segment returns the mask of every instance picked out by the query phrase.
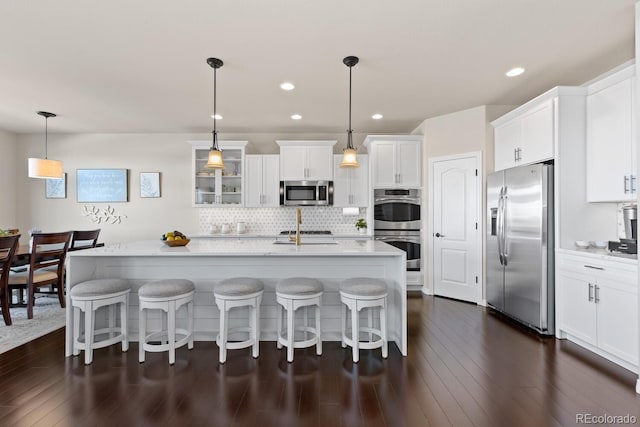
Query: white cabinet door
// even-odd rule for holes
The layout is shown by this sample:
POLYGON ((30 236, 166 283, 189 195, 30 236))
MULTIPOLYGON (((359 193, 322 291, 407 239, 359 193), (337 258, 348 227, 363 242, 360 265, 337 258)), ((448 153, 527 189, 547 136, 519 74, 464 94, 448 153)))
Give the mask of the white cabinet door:
POLYGON ((398 142, 396 146, 396 160, 397 185, 404 187, 421 187, 421 156, 420 143, 416 142, 398 142))
POLYGON ((245 202, 247 207, 260 207, 262 203, 263 187, 263 156, 259 155, 246 155, 245 159, 246 165, 246 197, 245 202))
POLYGON ((295 180, 303 180, 307 179, 306 175, 307 169, 306 163, 307 153, 307 147, 301 146, 288 146, 280 148, 280 179, 284 181, 295 180))
POLYGON ((598 346, 604 350, 620 358, 636 365, 638 364, 638 306, 637 295, 612 282, 610 284, 601 279, 594 297, 597 307, 597 330, 598 346))
POLYGON ((342 160, 343 155, 334 155, 334 171, 333 175, 334 189, 334 194, 333 205, 336 207, 364 207, 368 206, 370 188, 368 184, 369 180, 368 175, 368 155, 357 155, 359 166, 358 168, 340 168, 339 165, 342 160))
POLYGON ((246 197, 245 206, 250 207, 274 207, 279 206, 279 155, 246 155, 246 197))
POLYGON ((325 146, 307 146, 306 161, 307 173, 306 180, 324 180, 329 181, 333 180, 333 147, 325 146))
POLYGON ((276 207, 280 205, 280 184, 279 180, 280 170, 279 155, 264 155, 262 164, 263 174, 262 180, 263 184, 262 205, 264 207, 276 207))
POLYGON ((521 120, 515 119, 507 123, 494 129, 494 170, 497 171, 506 169, 516 165, 517 154, 516 150, 521 145, 521 120))
POLYGON ((553 140, 554 140, 553 100, 549 100, 522 116, 521 124, 522 132, 522 141, 518 155, 518 164, 525 164, 537 162, 553 158, 554 154, 553 140))
POLYGON ((632 137, 633 131, 633 88, 632 79, 628 78, 588 96, 587 101, 587 201, 592 202, 621 201, 632 200, 636 198, 636 192, 631 190, 637 189, 635 165, 635 144, 632 137))
POLYGON ((388 188, 397 186, 396 171, 396 155, 395 142, 377 142, 371 145, 374 162, 372 166, 374 169, 373 175, 374 183, 374 188, 388 188))
POLYGON ((557 309, 559 325, 560 329, 578 338, 591 344, 596 345, 597 341, 596 333, 597 329, 596 324, 596 305, 593 301, 595 291, 593 282, 588 276, 584 276, 573 272, 560 271, 556 279, 560 294, 560 304, 557 309))
POLYGON ((219 145, 222 150, 222 156, 225 166, 223 170, 205 168, 211 143, 207 141, 189 141, 192 146, 193 177, 192 181, 193 197, 193 207, 211 207, 212 205, 230 207, 244 206, 244 152, 247 141, 220 141, 219 145))

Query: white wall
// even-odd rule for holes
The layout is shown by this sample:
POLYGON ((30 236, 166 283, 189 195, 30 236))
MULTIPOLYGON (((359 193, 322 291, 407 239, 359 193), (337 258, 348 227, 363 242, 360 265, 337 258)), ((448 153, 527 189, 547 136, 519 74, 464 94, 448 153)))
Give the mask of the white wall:
MULTIPOLYGON (((42 134, 19 135, 15 142, 4 144, 0 133, 0 151, 8 144, 8 153, 18 161, 11 162, 11 172, 7 174, 12 180, 11 188, 17 188, 17 193, 8 200, 17 200, 17 210, 13 213, 9 212, 6 219, 0 216, 0 226, 5 221, 12 226, 17 225, 26 237, 30 228, 36 227, 44 231, 102 228, 100 241, 107 243, 158 238, 165 231, 177 229, 186 233, 199 232, 199 209, 191 206, 191 146, 187 140, 210 140, 209 134, 55 134, 49 133, 48 158, 64 161, 64 170, 67 174, 67 199, 45 199, 44 180, 27 178, 27 157, 43 156, 44 144, 42 134), (130 169, 129 203, 76 203, 76 168, 121 168, 130 169), (161 198, 139 198, 139 172, 161 172, 161 198), (117 214, 126 215, 121 224, 96 224, 83 214, 85 206, 103 208, 110 206, 115 209, 117 214)), ((248 140, 247 153, 279 153, 279 148, 274 140, 289 139, 330 139, 339 141, 333 149, 339 154, 346 144, 346 137, 342 134, 220 134, 220 140, 248 140)), ((364 135, 359 134, 353 136, 357 147, 361 145, 364 135)))
MULTIPOLYGON (((513 108, 513 106, 480 106, 469 109, 425 120, 415 131, 424 135, 423 154, 423 200, 429 200, 429 159, 432 158, 479 151, 482 152, 482 166, 483 172, 481 189, 485 188, 485 179, 487 174, 493 172, 493 130, 489 122, 513 108)), ((482 217, 478 220, 482 225, 483 248, 485 234, 484 229, 485 193, 482 189, 482 217)), ((425 292, 432 293, 433 287, 429 280, 430 271, 425 271, 425 292)), ((425 244, 424 257, 426 266, 431 255, 427 249, 428 236, 424 237, 425 244)), ((423 230, 428 230, 428 218, 424 209, 424 216, 423 230)), ((484 255, 483 253, 482 271, 479 272, 480 277, 484 277, 484 255)), ((484 299, 484 288, 482 294, 484 299)))
POLYGON ((2 197, 0 203, 0 228, 13 228, 17 226, 17 207, 15 202, 17 193, 16 185, 17 181, 16 167, 17 159, 17 135, 0 130, 0 186, 2 193, 2 197))

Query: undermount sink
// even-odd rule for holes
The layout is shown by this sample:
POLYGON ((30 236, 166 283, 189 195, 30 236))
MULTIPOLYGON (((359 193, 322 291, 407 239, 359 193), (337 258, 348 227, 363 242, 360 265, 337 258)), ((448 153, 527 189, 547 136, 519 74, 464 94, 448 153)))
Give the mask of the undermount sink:
MULTIPOLYGON (((322 242, 318 241, 314 241, 308 242, 303 241, 299 244, 302 245, 336 245, 339 243, 335 241, 326 241, 322 242)), ((272 243, 275 245, 294 245, 297 243, 290 241, 276 241, 272 243)))

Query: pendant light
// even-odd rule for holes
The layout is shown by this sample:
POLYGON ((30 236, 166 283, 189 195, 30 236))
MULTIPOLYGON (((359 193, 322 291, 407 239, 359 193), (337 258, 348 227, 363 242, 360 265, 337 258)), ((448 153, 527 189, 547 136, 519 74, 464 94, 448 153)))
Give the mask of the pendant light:
POLYGON ((48 152, 48 118, 52 117, 56 117, 56 114, 42 111, 36 113, 41 116, 45 117, 45 155, 44 159, 40 158, 28 158, 28 176, 32 178, 63 178, 63 166, 61 161, 55 160, 51 160, 47 158, 48 152))
POLYGON ((343 59, 344 64, 349 67, 349 128, 347 131, 347 145, 343 152, 343 158, 339 166, 342 168, 358 168, 359 166, 356 155, 356 150, 353 145, 352 137, 351 118, 351 112, 352 72, 352 67, 356 65, 359 61, 359 58, 354 56, 348 56, 343 59))
POLYGON ((222 157, 222 153, 218 146, 218 138, 216 124, 217 117, 216 108, 216 73, 217 69, 223 66, 223 61, 216 58, 208 58, 207 62, 213 69, 213 116, 214 126, 212 134, 212 146, 208 155, 208 160, 204 167, 210 169, 223 169, 224 165, 222 157))

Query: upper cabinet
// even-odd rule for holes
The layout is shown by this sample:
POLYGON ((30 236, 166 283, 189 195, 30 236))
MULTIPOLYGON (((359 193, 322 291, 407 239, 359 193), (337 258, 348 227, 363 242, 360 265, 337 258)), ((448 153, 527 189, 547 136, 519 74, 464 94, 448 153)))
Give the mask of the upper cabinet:
POLYGON ((243 199, 244 179, 243 175, 244 167, 244 154, 247 141, 219 141, 219 146, 222 151, 223 161, 225 165, 225 169, 208 169, 204 167, 208 159, 208 155, 211 145, 211 141, 190 141, 192 148, 192 198, 193 206, 198 207, 227 206, 234 207, 243 206, 243 199))
POLYGON ((495 150, 494 167, 496 171, 516 166, 534 163, 554 158, 554 110, 553 99, 547 99, 541 102, 530 103, 524 111, 506 120, 499 119, 491 124, 495 125, 494 136, 495 150))
POLYGON ((364 143, 370 155, 371 174, 373 182, 373 188, 418 188, 422 186, 421 173, 421 147, 423 139, 422 135, 371 135, 366 137, 364 143))
POLYGON ((615 202, 636 200, 637 194, 636 149, 634 123, 635 106, 633 101, 635 88, 634 67, 629 66, 593 84, 588 88, 587 105, 587 198, 588 202, 615 202))
POLYGON ((279 155, 245 155, 246 172, 245 177, 246 186, 245 207, 275 207, 279 206, 279 155))
POLYGON ((369 155, 358 154, 357 159, 360 166, 357 168, 339 168, 343 155, 334 155, 334 192, 333 207, 367 207, 369 203, 369 155))
POLYGON ((333 181, 333 147, 337 141, 299 141, 275 141, 280 147, 280 181, 287 181, 322 180, 329 181, 333 181))

